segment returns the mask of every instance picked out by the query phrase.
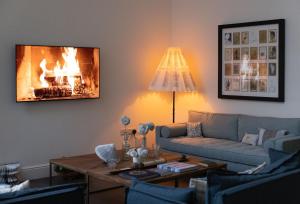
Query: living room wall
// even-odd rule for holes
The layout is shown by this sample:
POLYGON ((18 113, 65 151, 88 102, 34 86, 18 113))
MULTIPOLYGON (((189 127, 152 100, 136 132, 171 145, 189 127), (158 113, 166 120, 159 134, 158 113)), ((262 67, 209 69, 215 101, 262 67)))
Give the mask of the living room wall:
POLYGON ((299 52, 300 42, 299 38, 300 34, 300 27, 299 23, 300 15, 300 1, 296 0, 253 0, 249 1, 243 0, 212 0, 208 1, 200 0, 173 0, 172 8, 173 16, 172 21, 173 25, 172 34, 173 36, 172 43, 182 47, 189 61, 196 80, 199 87, 199 93, 203 98, 196 108, 198 110, 228 113, 241 113, 255 115, 262 115, 286 117, 300 117, 300 111, 299 107, 300 101, 300 96, 299 92, 300 82, 299 78, 300 74, 299 64, 300 64, 299 52), (244 22, 265 20, 282 18, 286 19, 286 86, 285 90, 286 98, 286 103, 260 102, 232 100, 222 100, 217 98, 218 50, 218 34, 217 30, 219 24, 226 24, 244 22))
MULTIPOLYGON (((171 123, 171 94, 150 92, 148 86, 165 49, 171 45, 182 47, 197 85, 197 93, 189 94, 178 93, 176 99, 176 122, 187 120, 187 110, 192 109, 202 111, 237 113, 290 117, 299 117, 300 113, 298 107, 300 96, 297 92, 300 83, 298 79, 300 59, 298 56, 300 44, 298 37, 300 33, 300 27, 298 23, 300 2, 296 0, 257 0, 249 1, 229 0, 225 1, 219 0, 150 0, 54 0, 50 1, 30 0, 1 0, 0 5, 0 23, 1 27, 0 50, 0 89, 1 93, 0 108, 0 163, 20 161, 25 175, 33 178, 47 175, 48 159, 64 156, 91 153, 97 144, 115 142, 119 148, 121 143, 119 117, 125 114, 131 117, 133 128, 140 122, 152 121, 156 124, 171 123), (271 19, 286 18, 286 103, 255 102, 232 100, 221 100, 217 98, 217 26, 221 24, 271 19), (84 46, 101 47, 101 100, 89 100, 24 103, 15 103, 15 75, 14 48, 15 44, 35 44, 84 46)), ((154 134, 150 133, 148 140, 150 146, 154 140, 154 134)))
MULTIPOLYGON (((97 144, 109 143, 114 142, 120 147, 121 142, 119 118, 125 113, 132 118, 134 127, 139 122, 153 121, 157 123, 169 120, 169 110, 163 107, 169 104, 167 95, 151 93, 147 90, 149 84, 165 48, 170 44, 171 28, 171 0, 53 0, 49 1, 33 0, 1 0, 0 5, 0 23, 1 27, 0 42, 0 90, 1 94, 0 107, 0 163, 21 161, 24 175, 32 178, 47 175, 48 159, 65 156, 92 153, 97 144), (100 47, 101 63, 101 98, 97 100, 84 100, 26 103, 15 103, 15 44, 27 44, 66 45, 100 47), (161 109, 151 108, 158 104, 161 109)), ((149 140, 153 140, 153 135, 149 140)))

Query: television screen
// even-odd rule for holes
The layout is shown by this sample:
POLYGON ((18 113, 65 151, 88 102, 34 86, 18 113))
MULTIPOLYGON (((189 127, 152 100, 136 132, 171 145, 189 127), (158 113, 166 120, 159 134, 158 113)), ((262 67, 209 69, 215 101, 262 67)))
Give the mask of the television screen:
POLYGON ((25 45, 16 45, 16 102, 53 100, 72 99, 95 98, 100 98, 100 52, 99 48, 78 47, 60 46, 47 46, 25 45))

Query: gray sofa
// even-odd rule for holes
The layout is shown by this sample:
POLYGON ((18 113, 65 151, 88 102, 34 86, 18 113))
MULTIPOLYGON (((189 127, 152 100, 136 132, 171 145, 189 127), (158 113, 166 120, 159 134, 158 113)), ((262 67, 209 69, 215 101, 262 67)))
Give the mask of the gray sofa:
POLYGON ((260 117, 237 114, 224 114, 189 111, 188 122, 196 122, 201 121, 203 137, 187 137, 186 123, 168 125, 166 126, 156 126, 156 142, 160 145, 162 149, 193 155, 194 155, 212 160, 226 162, 229 170, 236 171, 241 171, 258 165, 264 162, 269 163, 268 149, 271 148, 287 152, 293 152, 300 149, 300 118, 284 118, 260 117), (258 128, 263 128, 271 130, 279 130, 283 129, 288 131, 288 135, 267 140, 263 146, 253 146, 241 143, 243 136, 247 133, 258 134, 258 128))

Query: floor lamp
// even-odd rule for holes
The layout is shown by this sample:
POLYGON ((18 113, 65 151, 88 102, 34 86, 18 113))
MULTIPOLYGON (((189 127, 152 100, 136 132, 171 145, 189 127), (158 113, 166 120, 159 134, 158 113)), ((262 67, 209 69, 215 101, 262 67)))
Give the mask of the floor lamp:
POLYGON ((154 77, 149 87, 150 90, 157 91, 163 91, 172 92, 173 104, 173 110, 172 108, 173 113, 172 122, 175 123, 175 96, 176 92, 191 92, 195 90, 195 85, 190 72, 186 61, 182 54, 181 49, 177 47, 169 47, 165 53, 157 69, 154 77))

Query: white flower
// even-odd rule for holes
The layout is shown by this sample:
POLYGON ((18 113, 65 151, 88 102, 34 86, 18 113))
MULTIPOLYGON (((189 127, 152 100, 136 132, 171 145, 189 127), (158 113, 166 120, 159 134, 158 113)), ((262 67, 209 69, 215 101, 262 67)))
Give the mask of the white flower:
POLYGON ((137 151, 139 157, 146 157, 148 154, 148 150, 144 148, 138 148, 137 151))
POLYGON ((138 151, 137 153, 136 149, 130 149, 127 153, 129 156, 134 157, 138 157, 138 151))
POLYGON ((120 122, 121 120, 121 124, 125 126, 130 124, 130 118, 126 116, 122 116, 120 122))

